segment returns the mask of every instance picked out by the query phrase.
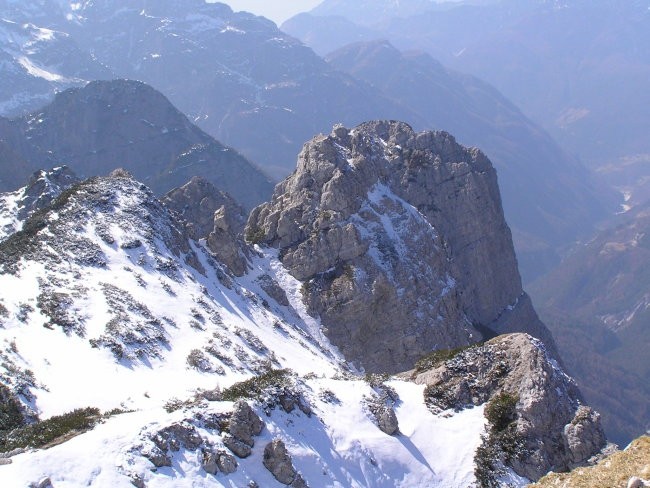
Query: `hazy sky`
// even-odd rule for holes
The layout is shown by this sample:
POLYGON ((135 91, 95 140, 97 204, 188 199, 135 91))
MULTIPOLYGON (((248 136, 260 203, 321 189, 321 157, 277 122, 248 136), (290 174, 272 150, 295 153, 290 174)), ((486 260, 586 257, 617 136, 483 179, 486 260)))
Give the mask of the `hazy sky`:
POLYGON ((298 13, 310 10, 323 1, 321 0, 217 0, 228 5, 235 11, 245 10, 254 13, 258 15, 262 15, 276 22, 278 25, 292 16, 298 13))

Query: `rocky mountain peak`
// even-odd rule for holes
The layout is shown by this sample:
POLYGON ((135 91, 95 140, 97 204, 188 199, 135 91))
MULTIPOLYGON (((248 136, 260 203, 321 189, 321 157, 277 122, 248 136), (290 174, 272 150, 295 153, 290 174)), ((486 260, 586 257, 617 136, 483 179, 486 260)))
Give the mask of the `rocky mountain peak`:
MULTIPOLYGON (((322 331, 339 340, 343 335, 332 320, 347 315, 352 347, 339 349, 356 361, 354 327, 364 328, 372 368, 398 368, 387 361, 419 352, 409 333, 442 347, 484 330, 473 324, 462 300, 463 284, 456 273, 448 237, 394 190, 389 169, 388 148, 413 148, 418 135, 401 123, 376 123, 316 138, 305 148, 353 157, 331 161, 331 173, 346 171, 355 178, 352 190, 370 189, 336 211, 348 220, 330 213, 331 230, 310 243, 316 263, 327 267, 339 238, 356 240, 358 254, 302 283, 286 271, 306 269, 309 260, 288 245, 277 251, 259 247, 245 256, 246 273, 239 277, 218 253, 229 247, 209 240, 221 230, 240 248, 241 210, 209 183, 197 178, 160 200, 124 169, 73 184, 27 219, 22 230, 0 242, 0 411, 0 458, 3 479, 16 486, 58 484, 90 485, 100 480, 119 487, 176 483, 177 479, 205 480, 205 486, 290 483, 294 486, 348 486, 420 485, 464 488, 481 479, 487 462, 522 487, 547 467, 581 463, 603 443, 596 413, 580 405, 575 387, 536 339, 522 334, 506 336, 459 351, 438 351, 418 363, 418 371, 392 379, 385 375, 356 375, 322 331), (79 416, 90 416, 80 432, 64 432, 53 448, 24 451, 24 433, 79 416), (321 320, 308 315, 304 301, 310 309, 325 304, 321 320), (436 322, 427 322, 426 313, 440 315, 436 322), (79 449, 102 456, 79 457, 79 449), (340 299, 341 316, 336 317, 335 300, 340 299), (557 457, 548 457, 548 449, 559 449, 557 457), (194 227, 177 217, 197 220, 194 227), (413 315, 398 306, 414 307, 413 315)), ((450 136, 441 132, 422 145, 449 157, 434 164, 490 169, 480 152, 457 147, 450 136)), ((248 222, 248 239, 262 243, 266 237, 248 222)), ((315 157, 295 174, 328 166, 315 157)), ((337 186, 329 178, 318 198, 337 186)), ((524 321, 524 311, 516 305, 512 314, 524 321)), ((309 181, 295 200, 309 196, 309 181)))
POLYGON ((0 195, 0 240, 20 230, 25 220, 35 212, 47 206, 66 189, 79 181, 76 175, 66 166, 61 166, 48 171, 40 169, 31 176, 26 186, 16 192, 0 195))
POLYGON ((489 160, 478 149, 462 147, 447 132, 416 132, 407 124, 394 121, 367 122, 351 130, 338 125, 329 136, 318 136, 304 146, 295 172, 276 187, 272 201, 255 209, 248 220, 247 235, 250 240, 279 248, 280 259, 294 277, 304 282, 303 295, 310 312, 321 317, 329 338, 350 360, 359 361, 367 370, 407 370, 418 357, 434 348, 448 348, 472 343, 494 332, 525 330, 553 345, 550 335, 538 319, 522 288, 509 230, 503 216, 495 172, 489 160))
POLYGON ((247 216, 245 210, 228 194, 218 189, 208 181, 199 177, 193 177, 188 183, 168 193, 162 200, 167 207, 177 212, 179 216, 187 222, 188 235, 195 240, 206 239, 207 248, 214 253, 219 261, 226 265, 235 275, 242 276, 248 268, 247 263, 248 249, 243 240, 243 232, 247 216))
POLYGON ((492 432, 501 434, 483 438, 484 447, 498 450, 509 447, 503 444, 507 423, 512 422, 509 443, 510 450, 501 460, 512 467, 517 474, 529 479, 538 479, 549 471, 562 472, 584 463, 602 449, 606 443, 599 415, 588 407, 581 404, 580 394, 575 383, 548 354, 543 344, 527 334, 508 334, 493 339, 484 344, 465 349, 451 358, 413 376, 415 382, 426 385, 425 398, 430 408, 437 412, 451 408, 458 410, 484 404, 498 405, 502 412, 511 408, 508 418, 487 415, 488 421, 503 425, 491 425, 492 432))

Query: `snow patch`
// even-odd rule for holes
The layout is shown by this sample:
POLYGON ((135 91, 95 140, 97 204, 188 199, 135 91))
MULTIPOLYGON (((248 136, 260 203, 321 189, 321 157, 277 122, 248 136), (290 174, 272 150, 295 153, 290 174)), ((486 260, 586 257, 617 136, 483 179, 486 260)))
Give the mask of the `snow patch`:
POLYGON ((31 76, 44 79, 48 81, 57 82, 66 81, 70 81, 65 78, 55 73, 48 71, 37 66, 30 60, 26 56, 22 56, 17 59, 20 64, 31 76))

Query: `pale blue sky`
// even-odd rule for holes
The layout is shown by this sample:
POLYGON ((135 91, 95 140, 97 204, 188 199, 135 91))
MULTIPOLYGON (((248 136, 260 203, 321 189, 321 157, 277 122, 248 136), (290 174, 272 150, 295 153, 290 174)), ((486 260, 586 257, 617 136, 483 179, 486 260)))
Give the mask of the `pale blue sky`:
POLYGON ((321 0, 217 0, 223 3, 228 4, 233 10, 238 11, 243 10, 264 16, 274 21, 279 25, 292 16, 298 13, 310 10, 323 1, 321 0))

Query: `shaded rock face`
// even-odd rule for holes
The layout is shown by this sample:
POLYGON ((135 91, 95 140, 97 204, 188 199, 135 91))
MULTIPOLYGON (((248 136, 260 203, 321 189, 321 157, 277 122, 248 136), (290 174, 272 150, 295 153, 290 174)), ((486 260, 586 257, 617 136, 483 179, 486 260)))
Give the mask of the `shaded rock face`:
POLYGON ((203 470, 210 474, 214 475, 218 472, 221 472, 225 474, 231 474, 236 471, 238 464, 235 458, 226 452, 221 450, 215 451, 211 449, 204 449, 201 454, 201 465, 203 470))
POLYGON ((273 475, 277 481, 293 488, 306 488, 307 485, 301 475, 296 470, 293 465, 291 457, 288 452, 284 443, 281 439, 274 439, 271 443, 267 444, 264 450, 263 464, 273 475))
POLYGON ((445 132, 415 132, 405 123, 381 121, 367 123, 350 130, 338 125, 330 136, 318 136, 305 145, 299 157, 297 171, 277 186, 272 201, 253 210, 245 231, 265 244, 279 248, 280 259, 293 276, 304 282, 303 293, 309 312, 320 317, 330 340, 351 360, 371 371, 396 371, 409 369, 419 357, 431 350, 466 345, 482 339, 487 329, 497 333, 523 330, 543 339, 553 349, 551 336, 538 319, 527 296, 522 290, 509 229, 504 219, 494 168, 480 150, 464 148, 445 132))
MULTIPOLYGON (((219 185, 249 208, 263 201, 271 191, 272 185, 268 178, 236 151, 223 145, 195 126, 160 93, 144 83, 127 80, 93 81, 82 88, 67 90, 58 94, 52 102, 36 112, 9 120, 0 118, 0 137, 13 157, 26 161, 28 165, 18 164, 13 169, 23 171, 66 164, 82 177, 108 173, 116 167, 124 167, 159 195, 183 184, 193 176, 199 175, 219 185)), ((16 178, 3 178, 0 182, 0 190, 12 190, 11 184, 16 178)), ((28 174, 17 175, 22 181, 28 174)))
POLYGON ((392 408, 388 407, 384 407, 378 412, 377 416, 377 420, 380 430, 388 435, 392 435, 398 433, 399 429, 398 421, 395 412, 392 408))
POLYGON ((231 435, 252 447, 254 444, 253 437, 260 434, 264 426, 264 424, 256 413, 252 409, 248 403, 244 401, 240 401, 235 404, 233 412, 231 416, 229 430, 231 435))
POLYGON ((472 347, 428 371, 416 375, 414 379, 417 383, 426 384, 425 402, 435 413, 449 408, 459 409, 484 404, 500 393, 507 393, 517 399, 515 410, 516 433, 523 442, 522 456, 512 460, 512 468, 520 475, 536 481, 550 470, 561 471, 583 464, 602 449, 606 442, 598 414, 580 403, 580 394, 574 381, 562 371, 556 362, 550 358, 542 343, 526 334, 509 334, 494 339, 481 346, 472 347))
POLYGON ((264 424, 257 414, 253 410, 247 402, 243 401, 238 401, 235 405, 229 421, 229 434, 225 435, 223 439, 224 444, 236 455, 241 458, 246 458, 251 454, 254 443, 253 436, 259 435, 264 428, 264 424))
POLYGON ((242 276, 248 268, 247 263, 248 248, 243 241, 242 235, 246 221, 246 214, 243 208, 228 194, 219 190, 207 180, 199 177, 193 177, 190 181, 181 187, 170 191, 161 201, 169 208, 175 211, 187 222, 188 235, 194 239, 206 239, 207 246, 216 256, 218 260, 224 264, 237 276, 242 276))

